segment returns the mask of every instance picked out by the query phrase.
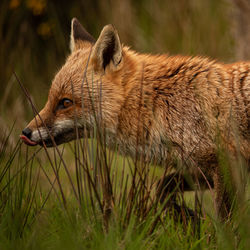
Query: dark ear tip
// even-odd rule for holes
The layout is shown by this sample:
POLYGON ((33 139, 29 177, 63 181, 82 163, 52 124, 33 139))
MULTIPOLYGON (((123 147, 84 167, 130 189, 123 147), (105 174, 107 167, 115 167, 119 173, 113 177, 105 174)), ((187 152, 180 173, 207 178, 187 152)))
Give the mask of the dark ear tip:
POLYGON ((72 17, 72 23, 71 21, 72 25, 72 26, 74 29, 81 26, 80 22, 79 21, 75 16, 73 19, 72 17))
POLYGON ((77 18, 75 17, 73 17, 71 22, 74 23, 75 22, 79 22, 77 18))
POLYGON ((109 25, 105 25, 103 29, 103 30, 107 30, 115 32, 117 31, 114 25, 112 24, 107 24, 109 25))
POLYGON ((87 41, 91 43, 95 43, 95 39, 88 33, 78 20, 79 19, 75 18, 76 17, 72 18, 71 29, 71 34, 75 41, 76 40, 80 40, 87 41))
POLYGON ((111 27, 115 30, 116 30, 116 28, 114 24, 110 24, 111 27))

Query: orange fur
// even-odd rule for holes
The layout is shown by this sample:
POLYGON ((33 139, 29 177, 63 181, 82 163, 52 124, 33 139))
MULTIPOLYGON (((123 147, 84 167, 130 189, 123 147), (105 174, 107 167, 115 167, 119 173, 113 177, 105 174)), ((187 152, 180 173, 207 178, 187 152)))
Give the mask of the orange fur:
MULTIPOLYGON (((222 143, 235 159, 239 153, 246 161, 250 162, 250 62, 241 62, 233 64, 224 64, 202 57, 198 57, 140 54, 126 47, 121 46, 117 33, 113 27, 107 25, 96 43, 79 39, 74 40, 74 29, 72 33, 72 53, 67 59, 65 64, 57 74, 49 92, 48 102, 39 114, 43 121, 37 116, 27 127, 33 131, 46 125, 54 138, 61 137, 55 142, 60 143, 74 139, 76 136, 71 127, 76 118, 80 130, 84 125, 88 128, 93 127, 93 108, 90 101, 94 101, 96 115, 101 115, 108 134, 108 146, 112 148, 117 142, 123 154, 134 156, 138 153, 163 165, 174 160, 184 162, 190 172, 197 172, 198 165, 205 174, 213 178, 217 192, 217 208, 223 206, 222 193, 225 189, 217 161, 218 144, 222 143), (58 102, 64 98, 72 100, 76 103, 69 108, 57 110, 58 102), (63 124, 64 119, 72 121, 71 125, 69 121, 64 131, 63 124), (53 127, 56 122, 61 132, 55 132, 57 128, 53 127)), ((44 139, 48 145, 52 146, 48 135, 44 139)))

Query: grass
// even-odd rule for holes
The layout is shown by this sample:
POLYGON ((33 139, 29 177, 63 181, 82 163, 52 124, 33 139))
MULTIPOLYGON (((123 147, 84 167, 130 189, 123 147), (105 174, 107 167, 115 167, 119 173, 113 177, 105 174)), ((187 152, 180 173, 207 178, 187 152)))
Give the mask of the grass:
MULTIPOLYGON (((137 161, 119 156, 119 150, 112 152, 103 147, 96 129, 93 139, 81 139, 69 144, 52 149, 40 148, 30 149, 19 141, 12 149, 7 149, 6 145, 2 146, 0 154, 0 197, 1 201, 0 214, 0 249, 205 249, 247 249, 249 242, 249 231, 250 219, 249 202, 245 201, 240 203, 231 220, 224 224, 219 221, 209 209, 201 191, 199 191, 199 200, 202 204, 202 212, 195 202, 193 193, 189 193, 188 198, 179 201, 191 203, 197 215, 196 220, 191 220, 181 213, 177 218, 173 211, 166 211, 155 194, 158 177, 165 174, 160 167, 150 165, 142 161, 137 161)), ((210 191, 206 191, 206 200, 210 195, 210 191)), ((6 143, 10 135, 5 136, 6 143)), ((173 194, 170 192, 168 199, 173 194)))

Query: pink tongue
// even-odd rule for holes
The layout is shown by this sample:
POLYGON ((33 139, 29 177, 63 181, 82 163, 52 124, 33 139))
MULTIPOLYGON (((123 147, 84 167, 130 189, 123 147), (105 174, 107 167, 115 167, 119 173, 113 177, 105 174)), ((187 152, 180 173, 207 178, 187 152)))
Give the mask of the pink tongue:
POLYGON ((20 137, 23 141, 24 143, 30 146, 34 146, 38 144, 37 143, 33 141, 32 141, 24 135, 20 135, 20 137))

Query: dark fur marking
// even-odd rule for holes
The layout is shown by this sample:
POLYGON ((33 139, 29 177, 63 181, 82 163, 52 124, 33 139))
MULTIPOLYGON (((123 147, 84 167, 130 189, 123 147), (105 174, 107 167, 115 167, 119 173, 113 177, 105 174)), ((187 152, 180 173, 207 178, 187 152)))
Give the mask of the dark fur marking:
POLYGON ((237 106, 239 106, 239 101, 236 94, 235 95, 234 81, 234 75, 232 71, 232 79, 231 77, 232 85, 231 83, 232 92, 234 96, 235 101, 237 106))
POLYGON ((116 35, 112 34, 111 33, 110 40, 105 48, 104 47, 103 54, 103 68, 105 71, 106 66, 109 64, 112 59, 113 61, 113 57, 115 52, 115 42, 116 44, 115 36, 116 35))
POLYGON ((206 72, 210 71, 208 70, 210 69, 206 69, 195 73, 192 77, 188 82, 188 84, 191 84, 194 79, 200 74, 206 72))
MULTIPOLYGON (((247 72, 244 72, 244 76, 240 78, 240 88, 239 86, 241 97, 242 95, 244 105, 245 107, 245 113, 247 120, 249 117, 248 112, 247 108, 248 108, 249 101, 246 98, 244 91, 243 92, 244 82, 245 80, 248 75, 249 72, 245 71, 247 72)), ((247 127, 249 131, 250 129, 250 119, 249 118, 248 123, 247 127)))
POLYGON ((83 27, 80 23, 75 17, 73 20, 73 36, 75 40, 78 40, 87 41, 94 44, 96 41, 83 27))
POLYGON ((152 125, 152 124, 151 120, 149 120, 147 128, 144 130, 146 130, 146 134, 145 139, 146 137, 146 141, 148 141, 150 137, 150 132, 152 125))
POLYGON ((218 88, 216 86, 216 93, 218 97, 220 97, 220 93, 218 88))
POLYGON ((245 107, 246 109, 248 104, 246 98, 246 97, 243 91, 244 83, 246 76, 247 78, 248 72, 244 72, 244 76, 240 78, 240 89, 239 87, 241 95, 242 96, 245 107))
POLYGON ((171 73, 171 74, 166 77, 169 78, 173 77, 179 73, 181 69, 184 65, 184 63, 180 65, 179 66, 179 67, 175 69, 175 71, 171 73))
POLYGON ((164 74, 164 75, 156 77, 155 80, 167 79, 172 78, 177 75, 185 64, 186 63, 184 63, 180 64, 170 75, 168 75, 169 71, 164 74))

